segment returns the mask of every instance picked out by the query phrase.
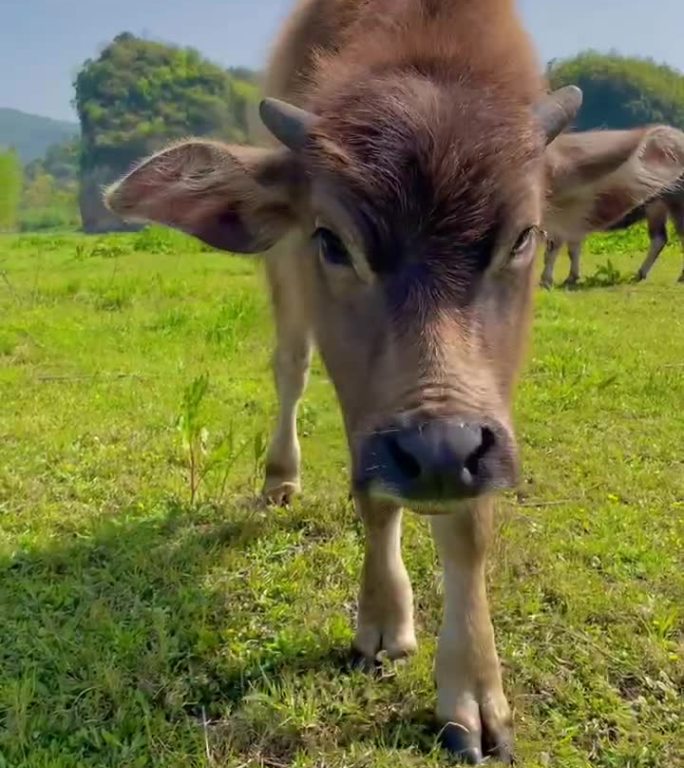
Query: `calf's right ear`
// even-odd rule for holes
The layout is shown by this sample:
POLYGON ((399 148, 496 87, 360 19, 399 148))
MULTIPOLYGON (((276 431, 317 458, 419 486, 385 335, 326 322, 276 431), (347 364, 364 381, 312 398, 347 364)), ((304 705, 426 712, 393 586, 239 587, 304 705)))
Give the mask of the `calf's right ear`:
POLYGON ((604 229, 620 220, 633 209, 677 185, 684 172, 684 133, 668 126, 657 126, 633 131, 601 131, 561 135, 547 149, 548 196, 544 223, 545 227, 560 237, 569 240, 581 238, 590 232, 604 229))
POLYGON ((146 159, 119 181, 105 191, 105 204, 113 212, 128 221, 154 222, 181 230, 218 249, 240 253, 261 252, 273 246, 295 223, 294 205, 301 190, 301 178, 295 158, 287 151, 228 145, 218 142, 196 139, 175 144, 146 159))

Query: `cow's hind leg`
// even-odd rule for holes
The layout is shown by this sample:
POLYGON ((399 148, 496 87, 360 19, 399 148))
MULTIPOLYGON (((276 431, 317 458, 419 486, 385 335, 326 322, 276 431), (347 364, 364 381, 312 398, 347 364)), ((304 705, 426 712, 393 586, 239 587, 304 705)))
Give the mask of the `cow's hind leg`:
POLYGON ((659 201, 647 206, 647 213, 648 229, 650 240, 650 244, 649 251, 645 260, 639 269, 636 276, 637 281, 645 280, 668 241, 667 228, 668 209, 663 202, 659 201))
POLYGON ((374 665, 380 652, 384 650, 389 658, 398 659, 411 654, 417 647, 413 619, 413 599, 411 583, 401 555, 401 540, 402 512, 395 504, 374 501, 364 497, 356 500, 357 509, 365 527, 365 551, 358 608, 357 628, 353 646, 354 655, 370 667, 374 665))
POLYGON ((306 386, 312 351, 312 335, 308 316, 297 277, 296 251, 286 251, 267 257, 266 263, 276 329, 276 347, 272 362, 278 398, 279 409, 276 428, 270 443, 266 460, 266 474, 263 492, 266 502, 282 506, 289 503, 293 495, 299 492, 301 454, 297 431, 297 417, 298 405, 306 386))
MULTIPOLYGON (((670 214, 681 245, 682 256, 684 257, 684 201, 676 200, 678 201, 670 206, 670 214)), ((684 283, 684 261, 682 267, 682 272, 679 278, 679 283, 684 283)))
POLYGON ((573 241, 568 243, 568 254, 570 261, 570 271, 565 283, 566 286, 571 287, 577 285, 580 280, 580 264, 582 245, 582 241, 573 241))
POLYGON ((551 240, 548 244, 544 256, 544 268, 541 276, 540 283, 541 287, 549 289, 553 287, 554 270, 557 259, 563 244, 563 240, 551 240))
POLYGON ((438 700, 437 711, 444 747, 468 764, 480 764, 488 757, 495 757, 509 764, 512 760, 511 712, 503 691, 501 675, 487 599, 485 577, 485 558, 492 527, 492 507, 489 501, 475 502, 470 509, 432 520, 433 534, 443 567, 444 579, 444 613, 436 660, 436 673, 438 700))

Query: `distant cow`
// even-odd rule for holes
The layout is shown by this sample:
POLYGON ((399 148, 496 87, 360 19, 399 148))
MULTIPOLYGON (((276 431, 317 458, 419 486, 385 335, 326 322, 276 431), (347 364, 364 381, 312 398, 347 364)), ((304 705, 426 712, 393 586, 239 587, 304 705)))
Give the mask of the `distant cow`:
MULTIPOLYGON (((670 217, 677 234, 684 254, 684 176, 677 181, 674 187, 660 194, 629 212, 617 222, 608 227, 603 227, 604 232, 626 229, 643 220, 647 222, 650 244, 649 251, 634 279, 638 281, 645 280, 668 241, 667 224, 670 217)), ((564 285, 574 285, 580 280, 580 259, 584 238, 592 231, 602 229, 588 221, 585 231, 580 237, 566 238, 553 231, 553 224, 548 227, 550 236, 545 255, 541 285, 548 288, 553 286, 554 267, 559 254, 566 241, 570 260, 570 271, 564 285)), ((590 146, 600 136, 619 143, 625 140, 638 142, 645 128, 632 131, 594 132, 567 134, 558 138, 553 145, 563 151, 574 151, 577 147, 590 146)), ((679 281, 684 283, 684 265, 679 281)))
POLYGON ((516 483, 518 459, 510 403, 529 327, 535 263, 546 203, 564 234, 578 236, 585 220, 605 228, 684 173, 684 135, 668 128, 652 128, 617 150, 611 143, 568 154, 549 144, 577 113, 581 94, 573 87, 546 95, 540 67, 511 0, 302 0, 291 17, 274 51, 266 84, 270 97, 261 104, 262 120, 279 145, 261 150, 196 139, 176 144, 147 159, 107 193, 108 206, 124 218, 154 221, 179 228, 218 248, 241 253, 265 252, 277 332, 274 367, 281 412, 267 458, 265 494, 272 502, 285 503, 299 487, 300 453, 296 427, 297 405, 304 390, 314 338, 334 384, 342 410, 351 455, 353 496, 367 533, 354 650, 371 664, 382 650, 392 659, 415 651, 412 586, 401 556, 401 506, 429 515, 444 571, 444 620, 436 659, 437 713, 446 747, 470 763, 481 764, 486 754, 511 760, 511 713, 504 693, 486 594, 485 557, 492 530, 493 493, 516 483))

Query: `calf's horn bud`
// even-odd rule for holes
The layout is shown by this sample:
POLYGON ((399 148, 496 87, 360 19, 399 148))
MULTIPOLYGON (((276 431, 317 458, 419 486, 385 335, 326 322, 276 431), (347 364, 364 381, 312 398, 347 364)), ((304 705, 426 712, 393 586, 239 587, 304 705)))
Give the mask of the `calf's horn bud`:
POLYGON ((288 103, 274 98, 266 98, 260 104, 259 110, 261 119, 266 128, 284 145, 294 151, 301 150, 306 142, 311 129, 315 122, 315 115, 288 103))
POLYGON ((582 91, 576 86, 570 85, 561 88, 546 96, 535 108, 535 114, 546 137, 546 144, 551 143, 572 121, 576 116, 582 104, 583 98, 582 91))

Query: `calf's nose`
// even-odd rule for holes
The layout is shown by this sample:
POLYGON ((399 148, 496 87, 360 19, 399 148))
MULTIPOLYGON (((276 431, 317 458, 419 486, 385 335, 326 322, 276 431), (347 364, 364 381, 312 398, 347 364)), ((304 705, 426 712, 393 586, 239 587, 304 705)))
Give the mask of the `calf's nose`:
POLYGON ((457 420, 434 420, 413 427, 381 430, 369 436, 362 447, 356 487, 407 501, 447 501, 473 497, 493 488, 506 487, 514 482, 513 464, 502 459, 504 451, 497 433, 489 426, 465 423, 457 420))

